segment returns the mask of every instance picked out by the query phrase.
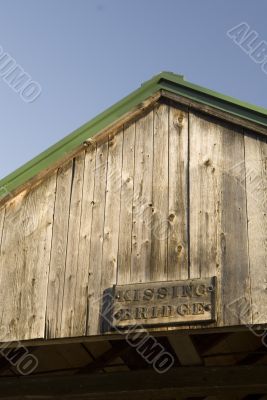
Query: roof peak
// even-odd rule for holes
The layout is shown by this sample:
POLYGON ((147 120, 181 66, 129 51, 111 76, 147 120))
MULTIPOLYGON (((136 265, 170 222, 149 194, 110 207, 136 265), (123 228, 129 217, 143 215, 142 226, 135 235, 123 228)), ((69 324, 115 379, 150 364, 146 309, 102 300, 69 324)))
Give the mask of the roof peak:
POLYGON ((72 133, 41 154, 0 181, 0 201, 44 170, 50 167, 80 146, 88 139, 107 128, 132 110, 136 109, 140 109, 140 104, 157 93, 168 92, 183 98, 187 98, 196 104, 201 104, 222 111, 240 119, 252 123, 262 131, 267 133, 267 110, 261 107, 255 106, 216 92, 202 87, 186 81, 183 75, 179 75, 172 72, 163 71, 142 84, 141 87, 72 133))

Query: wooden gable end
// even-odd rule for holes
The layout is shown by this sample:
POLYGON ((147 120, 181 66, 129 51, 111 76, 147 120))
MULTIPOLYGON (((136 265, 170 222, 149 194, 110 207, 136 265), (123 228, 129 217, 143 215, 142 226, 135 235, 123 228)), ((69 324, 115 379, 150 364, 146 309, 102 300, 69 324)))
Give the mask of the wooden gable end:
MULTIPOLYGON (((266 164, 267 150, 266 137, 169 100, 162 100, 133 121, 123 125, 115 132, 109 132, 99 140, 93 138, 83 150, 45 177, 36 185, 23 191, 4 204, 0 210, 0 241, 1 245, 0 270, 0 323, 5 329, 1 341, 100 335, 102 331, 100 312, 103 293, 115 285, 217 277, 216 310, 216 321, 205 324, 205 329, 238 325, 266 323, 267 294, 266 235, 267 224, 266 209, 266 164)), ((202 329, 200 324, 183 325, 169 328, 163 326, 157 329, 202 329)))

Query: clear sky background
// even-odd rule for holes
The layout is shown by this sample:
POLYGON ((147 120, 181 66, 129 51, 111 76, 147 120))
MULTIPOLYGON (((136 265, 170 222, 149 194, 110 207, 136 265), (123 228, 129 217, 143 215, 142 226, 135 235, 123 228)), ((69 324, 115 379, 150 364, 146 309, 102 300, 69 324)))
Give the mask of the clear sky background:
POLYGON ((228 38, 226 32, 235 25, 245 22, 258 33, 260 38, 267 41, 267 0, 262 0, 0 0, 0 44, 32 78, 42 86, 42 93, 34 103, 25 103, 0 77, 0 178, 5 176, 128 94, 154 75, 165 70, 185 75, 186 80, 220 92, 267 108, 267 75, 235 44, 228 38))

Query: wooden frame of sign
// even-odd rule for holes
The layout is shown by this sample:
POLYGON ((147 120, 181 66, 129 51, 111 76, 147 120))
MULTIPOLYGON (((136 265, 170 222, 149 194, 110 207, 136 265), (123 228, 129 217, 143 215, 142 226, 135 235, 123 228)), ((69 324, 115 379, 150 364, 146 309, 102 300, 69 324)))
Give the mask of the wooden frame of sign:
POLYGON ((144 325, 148 326, 159 325, 164 325, 187 324, 191 322, 215 321, 216 317, 216 309, 215 305, 216 293, 216 277, 206 278, 174 281, 145 283, 124 285, 114 285, 113 292, 112 324, 114 328, 122 328, 137 325, 144 325))

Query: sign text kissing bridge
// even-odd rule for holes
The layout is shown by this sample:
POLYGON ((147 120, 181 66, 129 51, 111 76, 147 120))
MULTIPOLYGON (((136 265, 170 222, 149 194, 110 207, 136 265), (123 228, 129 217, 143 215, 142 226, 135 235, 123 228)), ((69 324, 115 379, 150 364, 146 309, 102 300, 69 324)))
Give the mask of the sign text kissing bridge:
POLYGON ((113 289, 114 298, 112 316, 112 326, 119 328, 127 327, 139 324, 148 326, 159 325, 171 325, 213 321, 216 317, 215 303, 216 289, 216 277, 206 278, 176 281, 146 283, 123 285, 115 285, 113 289))

